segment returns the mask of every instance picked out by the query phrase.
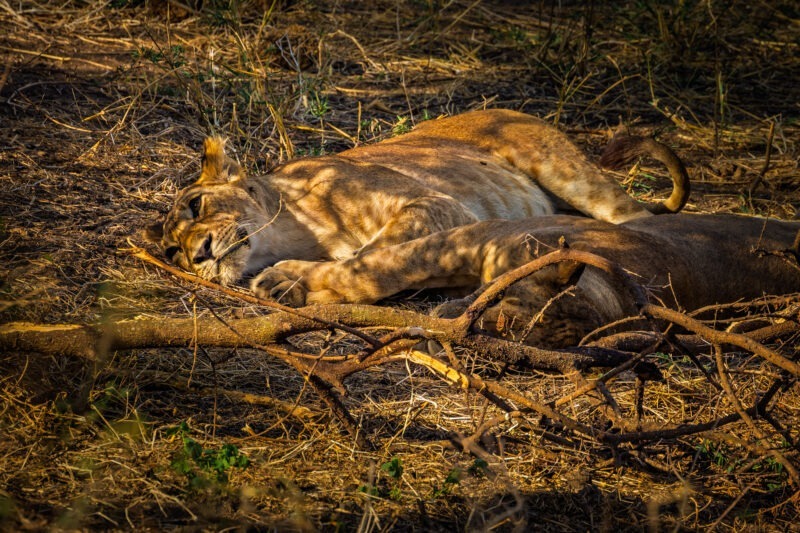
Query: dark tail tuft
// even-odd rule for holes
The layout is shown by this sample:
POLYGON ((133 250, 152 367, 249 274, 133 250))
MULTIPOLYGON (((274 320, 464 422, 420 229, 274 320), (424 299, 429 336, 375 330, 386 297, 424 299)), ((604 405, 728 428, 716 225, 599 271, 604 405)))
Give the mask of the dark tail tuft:
POLYGON ((645 138, 638 136, 617 135, 608 144, 601 155, 600 159, 598 163, 600 167, 613 170, 619 169, 634 162, 638 158, 642 155, 641 144, 645 138))
POLYGON ((656 214, 667 213, 675 213, 681 210, 688 200, 690 193, 690 183, 688 174, 684 165, 675 152, 665 145, 649 137, 623 135, 614 137, 606 147, 599 161, 599 166, 609 169, 618 169, 632 163, 641 156, 650 156, 665 165, 669 172, 673 182, 673 188, 671 196, 665 201, 648 207, 650 211, 656 214))

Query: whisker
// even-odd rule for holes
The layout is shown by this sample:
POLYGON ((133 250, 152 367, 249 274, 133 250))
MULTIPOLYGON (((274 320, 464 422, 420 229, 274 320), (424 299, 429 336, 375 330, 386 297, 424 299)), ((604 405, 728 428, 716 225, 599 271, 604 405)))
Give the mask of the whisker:
MULTIPOLYGON (((217 263, 229 255, 237 250, 247 242, 250 237, 258 233, 273 223, 281 213, 283 207, 282 198, 279 201, 278 209, 271 219, 259 227, 252 231, 243 235, 233 242, 216 258, 214 262, 217 263)), ((242 224, 249 224, 246 221, 242 224)))

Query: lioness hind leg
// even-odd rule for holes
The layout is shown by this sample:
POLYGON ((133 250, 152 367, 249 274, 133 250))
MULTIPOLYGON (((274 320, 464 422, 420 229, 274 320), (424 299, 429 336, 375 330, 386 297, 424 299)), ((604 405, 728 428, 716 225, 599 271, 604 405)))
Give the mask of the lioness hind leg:
POLYGON ((355 254, 360 255, 368 251, 414 240, 441 231, 477 222, 478 218, 461 203, 449 196, 425 196, 415 199, 408 203, 396 214, 363 246, 355 254))

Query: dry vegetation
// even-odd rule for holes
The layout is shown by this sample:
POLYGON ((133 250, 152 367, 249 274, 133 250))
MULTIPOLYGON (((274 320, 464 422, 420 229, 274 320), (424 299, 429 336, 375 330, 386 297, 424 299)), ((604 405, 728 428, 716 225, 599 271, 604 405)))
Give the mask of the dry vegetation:
MULTIPOLYGON (((268 315, 270 309, 186 283, 130 255, 126 239, 142 244, 137 231, 167 209, 177 189, 197 176, 201 138, 212 132, 227 135, 246 169, 262 171, 281 159, 333 151, 397 134, 426 118, 483 107, 507 107, 537 114, 570 132, 589 153, 597 153, 615 127, 658 136, 684 156, 694 183, 688 211, 729 211, 793 218, 800 204, 800 12, 795 2, 532 2, 525 7, 503 0, 353 0, 128 2, 0 0, 0 322, 111 324, 123 318, 186 319, 200 329, 225 320, 268 315)), ((49 355, 0 345, 0 529, 101 529, 414 530, 535 529, 561 531, 630 529, 785 530, 799 527, 800 386, 796 376, 728 343, 718 358, 712 346, 662 345, 645 357, 664 377, 643 386, 632 371, 621 372, 590 394, 569 396, 584 383, 577 375, 501 364, 480 349, 453 348, 463 370, 524 398, 508 418, 482 394, 454 387, 413 361, 388 362, 348 377, 344 405, 360 427, 354 436, 298 372, 267 350, 186 343, 173 347, 119 349, 101 336, 89 350, 60 353, 57 335, 49 355), (718 421, 725 425, 617 442, 598 435, 634 434, 638 427, 694 425, 718 421), (562 419, 544 415, 531 406, 556 406, 562 419), (575 430, 573 420, 592 431, 575 430)), ((295 350, 348 354, 362 345, 338 329, 294 338, 295 350)), ((644 168, 625 179, 633 195, 662 197, 669 181, 659 170, 644 168)), ((797 325, 798 300, 791 298, 756 304, 749 309, 766 327, 782 317, 797 325)), ((799 357, 796 326, 762 336, 769 350, 789 360, 799 357)), ((364 328, 377 337, 386 329, 364 328)), ((722 330, 728 322, 705 322, 722 330)))

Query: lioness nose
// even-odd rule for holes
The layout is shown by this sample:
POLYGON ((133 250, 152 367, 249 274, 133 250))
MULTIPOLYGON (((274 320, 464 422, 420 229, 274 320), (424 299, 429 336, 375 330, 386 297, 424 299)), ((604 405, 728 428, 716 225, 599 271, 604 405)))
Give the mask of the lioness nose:
POLYGON ((210 259, 213 259, 213 256, 211 247, 212 239, 211 235, 208 235, 196 252, 192 260, 194 264, 198 264, 210 259))

